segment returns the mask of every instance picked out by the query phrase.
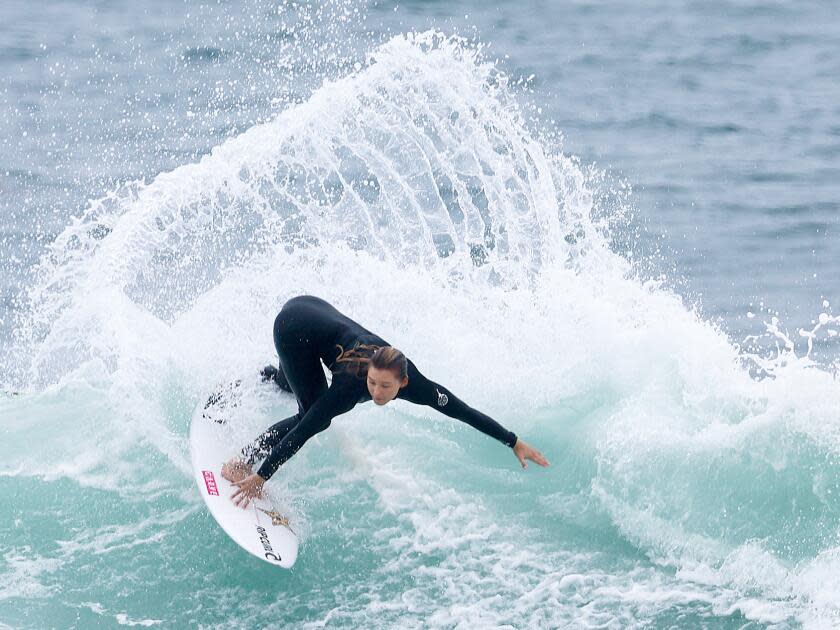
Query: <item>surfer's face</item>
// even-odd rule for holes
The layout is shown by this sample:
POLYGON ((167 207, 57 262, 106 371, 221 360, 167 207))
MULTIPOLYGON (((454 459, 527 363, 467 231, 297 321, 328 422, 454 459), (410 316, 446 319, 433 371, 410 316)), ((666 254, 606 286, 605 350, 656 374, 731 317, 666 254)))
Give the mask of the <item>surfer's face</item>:
POLYGON ((398 374, 391 370, 385 369, 380 369, 370 366, 367 375, 367 384, 368 390, 374 402, 379 405, 383 405, 392 400, 397 396, 400 388, 405 386, 408 381, 407 377, 400 381, 398 374))

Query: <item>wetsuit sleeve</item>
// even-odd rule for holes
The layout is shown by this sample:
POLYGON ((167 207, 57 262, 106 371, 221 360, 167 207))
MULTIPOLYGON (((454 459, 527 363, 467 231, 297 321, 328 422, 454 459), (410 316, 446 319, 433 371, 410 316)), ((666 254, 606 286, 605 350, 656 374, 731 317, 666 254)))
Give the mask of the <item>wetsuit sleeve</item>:
POLYGON ((408 385, 400 391, 400 397, 413 403, 429 406, 448 416, 464 422, 487 435, 496 439, 510 447, 514 446, 517 440, 517 436, 490 417, 467 405, 446 388, 428 379, 419 372, 412 362, 408 360, 408 385))
POLYGON ((272 447, 265 460, 257 471, 257 474, 267 480, 275 473, 278 468, 295 454, 309 438, 329 427, 333 418, 350 410, 356 405, 352 391, 334 382, 332 386, 312 404, 294 428, 288 431, 281 441, 272 447))

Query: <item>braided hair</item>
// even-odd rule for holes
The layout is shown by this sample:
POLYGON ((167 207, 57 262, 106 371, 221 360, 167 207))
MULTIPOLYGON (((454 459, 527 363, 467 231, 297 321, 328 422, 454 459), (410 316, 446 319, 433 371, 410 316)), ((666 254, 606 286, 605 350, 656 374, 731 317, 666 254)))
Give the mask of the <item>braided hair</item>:
POLYGON ((370 344, 364 344, 356 343, 353 348, 345 349, 340 344, 336 344, 340 353, 333 364, 342 364, 338 368, 358 378, 366 378, 368 369, 371 365, 376 368, 390 370, 396 373, 401 381, 407 376, 407 359, 401 351, 391 346, 381 346, 370 344))

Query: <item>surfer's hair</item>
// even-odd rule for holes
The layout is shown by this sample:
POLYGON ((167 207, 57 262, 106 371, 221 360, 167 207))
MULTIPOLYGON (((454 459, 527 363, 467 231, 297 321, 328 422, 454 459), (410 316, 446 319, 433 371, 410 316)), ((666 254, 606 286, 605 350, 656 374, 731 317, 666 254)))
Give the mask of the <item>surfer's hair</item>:
POLYGON ((371 365, 378 369, 386 369, 395 372, 400 380, 407 376, 407 359, 401 351, 391 346, 379 346, 371 344, 357 344, 352 348, 345 350, 342 345, 337 344, 339 354, 335 361, 337 367, 359 378, 366 378, 368 369, 371 365))
POLYGON ((391 346, 385 346, 379 348, 373 355, 370 362, 372 366, 378 369, 390 370, 396 373, 399 380, 403 380, 407 375, 407 360, 404 354, 399 350, 391 346))
POLYGON ((339 353, 334 363, 336 368, 359 378, 366 377, 368 367, 373 355, 381 347, 373 344, 361 344, 357 343, 351 348, 345 349, 341 344, 336 344, 339 353))

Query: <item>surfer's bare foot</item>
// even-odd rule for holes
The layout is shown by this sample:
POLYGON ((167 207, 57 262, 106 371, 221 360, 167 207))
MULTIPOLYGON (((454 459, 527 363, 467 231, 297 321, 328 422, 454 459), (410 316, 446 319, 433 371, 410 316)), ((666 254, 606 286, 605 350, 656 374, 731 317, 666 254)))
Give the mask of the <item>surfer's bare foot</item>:
POLYGON ((224 464, 221 471, 222 477, 232 483, 236 483, 244 479, 252 474, 251 467, 246 464, 243 460, 237 457, 232 459, 224 464))

